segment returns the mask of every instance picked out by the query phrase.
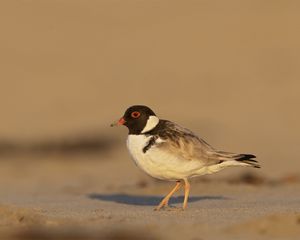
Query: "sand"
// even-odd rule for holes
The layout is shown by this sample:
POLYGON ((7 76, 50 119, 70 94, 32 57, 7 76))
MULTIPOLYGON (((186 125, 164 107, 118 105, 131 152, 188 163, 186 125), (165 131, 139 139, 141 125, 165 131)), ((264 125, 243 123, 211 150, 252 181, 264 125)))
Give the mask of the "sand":
MULTIPOLYGON (((299 2, 290 0, 284 1, 233 0, 227 1, 176 1, 105 0, 93 1, 69 0, 57 1, 16 1, 0 1, 0 82, 0 239, 206 239, 298 239, 300 210, 299 144, 300 64, 299 2), (147 176, 135 167, 126 150, 125 141, 127 132, 125 128, 110 129, 109 124, 119 118, 127 107, 134 104, 146 104, 153 108, 159 117, 172 120, 192 130, 216 148, 227 151, 256 154, 262 169, 234 168, 213 175, 192 180, 191 196, 188 211, 168 211, 154 212, 153 208, 172 187, 172 183, 157 181, 147 176)), ((172 201, 172 206, 181 207, 182 191, 172 201)))
MULTIPOLYGON (((140 239, 146 236, 150 239, 230 239, 234 238, 249 239, 257 238, 262 239, 297 239, 300 232, 300 180, 294 176, 289 179, 272 180, 258 177, 256 170, 232 169, 239 173, 232 177, 205 177, 193 180, 188 210, 184 211, 179 210, 183 200, 181 191, 171 201, 172 208, 158 212, 153 210, 163 196, 172 187, 172 183, 157 181, 141 173, 132 162, 124 159, 118 154, 111 154, 110 158, 102 156, 89 156, 85 160, 59 156, 55 157, 49 157, 43 160, 36 158, 31 161, 16 159, 1 163, 1 195, 0 218, 1 234, 9 239, 32 239, 48 237, 50 239, 109 239, 140 239)), ((119 150, 127 159, 125 149, 119 150)))

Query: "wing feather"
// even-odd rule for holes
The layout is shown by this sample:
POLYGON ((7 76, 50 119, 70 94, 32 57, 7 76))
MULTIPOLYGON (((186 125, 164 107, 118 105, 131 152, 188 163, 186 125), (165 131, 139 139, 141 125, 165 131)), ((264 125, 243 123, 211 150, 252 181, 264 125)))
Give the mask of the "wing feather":
POLYGON ((210 146, 207 142, 200 138, 191 131, 176 124, 168 121, 166 122, 165 130, 158 133, 159 135, 164 141, 160 143, 157 147, 161 148, 165 151, 167 151, 171 154, 188 161, 201 161, 203 164, 203 166, 207 166, 216 164, 221 161, 216 157, 214 148, 210 146))
POLYGON ((255 156, 251 154, 239 154, 221 151, 216 150, 206 142, 191 131, 176 124, 172 122, 165 120, 160 120, 159 126, 151 133, 159 137, 162 141, 156 144, 156 147, 160 148, 167 152, 175 157, 180 158, 186 161, 200 161, 203 165, 201 166, 209 166, 222 163, 227 161, 243 163, 253 167, 260 167, 256 160, 254 160, 255 156))

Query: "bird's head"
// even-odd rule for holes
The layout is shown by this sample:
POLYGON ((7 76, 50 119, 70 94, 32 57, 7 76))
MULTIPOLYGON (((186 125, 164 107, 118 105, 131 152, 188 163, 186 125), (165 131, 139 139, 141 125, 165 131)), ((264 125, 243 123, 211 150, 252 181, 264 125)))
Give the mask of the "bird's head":
POLYGON ((111 125, 111 126, 115 126, 124 125, 129 129, 129 134, 142 134, 147 132, 151 130, 159 123, 159 119, 156 115, 149 107, 141 105, 136 105, 129 107, 125 112, 123 116, 116 122, 112 124, 111 125))

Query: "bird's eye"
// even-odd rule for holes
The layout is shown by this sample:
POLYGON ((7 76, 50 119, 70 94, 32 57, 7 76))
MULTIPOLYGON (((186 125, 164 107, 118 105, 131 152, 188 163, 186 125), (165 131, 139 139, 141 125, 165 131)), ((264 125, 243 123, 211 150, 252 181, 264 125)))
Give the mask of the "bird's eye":
POLYGON ((131 117, 136 118, 140 117, 140 112, 134 111, 136 112, 132 112, 131 115, 131 117))

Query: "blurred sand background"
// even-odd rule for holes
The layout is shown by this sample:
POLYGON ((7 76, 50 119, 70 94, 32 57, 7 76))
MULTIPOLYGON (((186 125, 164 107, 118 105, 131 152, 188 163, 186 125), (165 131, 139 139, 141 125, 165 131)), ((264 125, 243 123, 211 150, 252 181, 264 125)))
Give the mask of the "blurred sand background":
MULTIPOLYGON (((148 234, 150 239, 235 239, 272 238, 296 239, 300 232, 300 154, 299 147, 300 123, 300 2, 291 0, 255 1, 200 1, 84 0, 39 1, 35 0, 5 0, 0 2, 0 107, 1 111, 0 132, 0 238, 38 239, 46 236, 50 239, 137 239, 148 234), (193 181, 190 207, 186 213, 160 212, 152 212, 153 207, 171 187, 171 183, 164 183, 151 179, 134 166, 126 150, 125 141, 127 132, 126 128, 110 129, 109 124, 120 117, 127 107, 136 104, 147 104, 162 118, 169 119, 191 129, 216 148, 229 151, 256 154, 263 168, 259 170, 236 168, 193 181)), ((173 203, 179 206, 182 198, 175 198, 173 203)))

